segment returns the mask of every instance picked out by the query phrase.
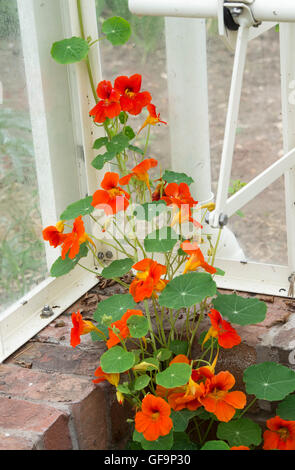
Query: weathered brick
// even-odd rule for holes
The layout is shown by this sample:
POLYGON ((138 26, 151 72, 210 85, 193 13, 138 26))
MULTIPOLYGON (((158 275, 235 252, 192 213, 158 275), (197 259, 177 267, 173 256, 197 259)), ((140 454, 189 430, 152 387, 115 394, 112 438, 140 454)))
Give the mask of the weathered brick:
POLYGON ((0 397, 0 427, 8 431, 11 430, 32 431, 43 436, 44 447, 48 450, 67 450, 72 448, 68 427, 68 416, 52 407, 29 402, 23 400, 11 399, 4 397, 0 397))
POLYGON ((27 437, 18 436, 14 434, 10 431, 11 432, 1 432, 0 430, 0 450, 36 450, 36 441, 37 440, 32 437, 31 439, 27 437))
POLYGON ((79 449, 84 450, 103 450, 108 448, 109 437, 108 424, 108 402, 107 404, 108 397, 105 393, 104 389, 104 385, 100 384, 84 399, 72 405, 72 414, 78 439, 79 449))
POLYGON ((98 366, 100 354, 106 349, 98 346, 96 349, 84 350, 77 347, 75 348, 52 344, 40 343, 37 342, 32 344, 30 348, 18 351, 16 360, 12 355, 5 363, 18 363, 22 361, 26 363, 32 364, 32 369, 37 369, 49 372, 56 372, 68 374, 74 374, 93 377, 94 372, 98 366))

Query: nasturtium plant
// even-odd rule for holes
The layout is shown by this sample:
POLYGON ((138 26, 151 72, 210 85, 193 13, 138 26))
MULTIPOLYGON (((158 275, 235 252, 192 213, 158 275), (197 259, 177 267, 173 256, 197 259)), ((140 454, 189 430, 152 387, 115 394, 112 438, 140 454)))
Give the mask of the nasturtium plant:
MULTIPOLYGON (((235 325, 249 325, 261 322, 266 318, 267 306, 260 300, 235 294, 221 294, 216 285, 225 272, 215 266, 222 229, 213 237, 205 228, 206 213, 215 209, 214 202, 202 203, 195 200, 193 179, 187 174, 161 168, 155 156, 151 156, 149 146, 152 128, 156 125, 166 126, 140 74, 119 75, 112 82, 107 78, 95 84, 88 55, 90 48, 99 40, 106 39, 116 46, 125 43, 131 35, 130 25, 122 18, 115 17, 104 20, 99 39, 74 37, 53 43, 51 54, 57 62, 66 65, 84 60, 93 96, 89 95, 89 120, 104 133, 90 143, 98 154, 91 163, 99 172, 95 192, 67 206, 58 221, 43 230, 43 238, 54 248, 61 249, 61 255, 51 266, 51 275, 57 277, 68 274, 76 266, 93 274, 94 281, 100 274, 102 283, 98 287, 115 285, 115 291, 104 290, 106 295, 92 310, 72 312, 70 343, 74 348, 79 347, 83 336, 89 334, 94 342, 99 341, 104 350, 93 373, 93 383, 109 382, 121 407, 127 402, 135 415, 129 420, 133 442, 128 444, 128 450, 180 450, 281 449, 295 450, 295 373, 291 368, 272 362, 254 364, 244 370, 244 389, 240 390, 239 382, 225 365, 230 363, 226 356, 228 350, 238 354, 243 328, 236 332, 235 325), (276 401, 276 414, 261 425, 251 418, 251 408, 258 400, 276 401), (115 256, 111 263, 106 251, 111 251, 115 256), (134 117, 141 121, 137 129, 134 117), (108 169, 101 171, 108 162, 108 169)), ((86 34, 81 13, 81 0, 77 0, 80 29, 86 34)), ((241 189, 241 183, 237 180, 229 192, 241 189)))

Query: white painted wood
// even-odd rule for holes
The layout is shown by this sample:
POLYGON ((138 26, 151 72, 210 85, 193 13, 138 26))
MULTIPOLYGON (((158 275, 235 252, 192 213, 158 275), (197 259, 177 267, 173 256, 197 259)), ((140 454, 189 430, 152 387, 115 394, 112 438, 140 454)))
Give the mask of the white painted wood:
MULTIPOLYGON (((218 12, 219 0, 129 0, 129 8, 132 13, 140 15, 163 16, 187 17, 200 18, 218 18, 218 12)), ((287 22, 295 21, 295 2, 292 0, 255 0, 251 6, 256 20, 262 21, 287 22)))
MULTIPOLYGON (((283 128, 284 151, 287 152, 295 146, 295 96, 294 92, 295 84, 295 62, 294 58, 295 38, 295 24, 280 24, 281 63, 282 102, 283 128)), ((285 175, 285 190, 286 212, 287 235, 288 251, 288 261, 290 274, 295 271, 295 159, 292 168, 291 164, 285 175)))
POLYGON ((211 189, 210 147, 209 130, 208 93, 206 39, 206 27, 205 20, 201 20, 185 18, 166 18, 166 45, 169 103, 169 121, 171 148, 171 162, 173 171, 188 173, 196 182, 191 185, 192 193, 198 201, 209 201, 213 196, 211 189))

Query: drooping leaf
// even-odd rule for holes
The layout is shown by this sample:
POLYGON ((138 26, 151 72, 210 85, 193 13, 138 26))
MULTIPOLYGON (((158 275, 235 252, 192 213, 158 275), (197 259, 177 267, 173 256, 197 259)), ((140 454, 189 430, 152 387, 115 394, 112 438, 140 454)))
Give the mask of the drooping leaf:
POLYGON ((178 276, 169 282, 159 297, 159 304, 164 307, 176 309, 187 308, 202 301, 206 297, 212 297, 216 292, 216 284, 213 280, 210 274, 206 273, 193 272, 178 276))
POLYGON ((205 443, 201 450, 230 450, 230 448, 226 442, 219 440, 213 440, 205 443))
POLYGON ((131 28, 129 23, 123 18, 115 16, 106 20, 102 25, 102 31, 106 36, 107 40, 111 42, 115 46, 125 44, 128 40, 131 34, 131 28))
POLYGON ((126 126, 123 131, 123 133, 127 136, 129 140, 131 140, 136 136, 133 130, 130 126, 126 126))
POLYGON ((87 197, 76 202, 68 206, 60 216, 60 220, 69 220, 74 219, 82 215, 82 216, 90 214, 94 211, 94 207, 91 204, 93 197, 91 196, 87 196, 87 197))
POLYGON ((60 257, 55 261, 51 267, 50 273, 52 277, 59 277, 64 275, 70 272, 77 264, 80 260, 81 258, 86 257, 88 253, 88 249, 86 243, 84 243, 80 245, 80 249, 78 254, 74 259, 70 259, 67 254, 64 260, 60 257))
POLYGON ((147 319, 145 317, 137 315, 133 315, 127 320, 127 324, 130 332, 131 337, 136 338, 141 338, 145 336, 148 332, 149 328, 147 319))
POLYGON ((236 419, 226 423, 223 422, 218 425, 217 432, 217 436, 219 439, 227 441, 231 447, 234 446, 248 446, 252 445, 258 446, 261 442, 262 438, 261 433, 261 429, 259 425, 250 419, 246 418, 242 418, 237 420, 236 419))
POLYGON ((128 147, 130 138, 122 132, 113 137, 111 141, 109 141, 106 145, 108 152, 116 154, 120 153, 128 147))
POLYGON ((92 161, 91 164, 95 169, 100 170, 104 167, 105 164, 115 158, 116 154, 117 153, 111 152, 105 152, 104 154, 100 154, 95 157, 92 161))
POLYGON ((259 399, 270 401, 278 401, 284 399, 289 394, 295 391, 295 372, 291 369, 275 362, 266 362, 254 365, 247 368, 244 373, 243 379, 246 385, 246 389, 247 393, 255 395, 259 399))
POLYGON ((161 386, 165 388, 172 388, 182 386, 187 384, 191 375, 191 368, 188 364, 182 363, 173 363, 166 369, 162 372, 158 373, 156 377, 156 383, 161 386))
POLYGON ((79 62, 84 59, 85 59, 88 54, 89 50, 89 44, 83 38, 77 37, 71 37, 73 38, 66 39, 56 42, 52 45, 51 54, 55 61, 61 64, 69 64, 79 62))
POLYGON ((236 294, 232 294, 228 295, 224 294, 218 294, 217 298, 213 300, 213 304, 215 309, 219 311, 223 316, 233 323, 241 325, 246 325, 258 323, 262 322, 265 319, 267 308, 265 303, 255 298, 245 298, 236 294))
POLYGON ((138 153, 142 155, 144 155, 144 151, 138 147, 133 145, 128 145, 128 149, 136 153, 138 153))
POLYGON ((170 227, 161 227, 163 228, 157 229, 148 235, 144 240, 144 246, 146 251, 151 252, 159 252, 164 253, 169 251, 173 249, 179 238, 175 231, 170 227))
POLYGON ((101 356, 100 363, 102 370, 106 373, 122 373, 128 370, 133 366, 135 361, 135 357, 133 353, 125 351, 121 346, 114 346, 107 351, 101 356))
POLYGON ((173 352, 166 348, 161 348, 157 350, 156 356, 159 361, 165 361, 167 360, 171 357, 172 353, 173 352))
POLYGON ((174 426, 174 432, 178 433, 179 432, 183 432, 186 430, 190 420, 191 419, 195 416, 196 416, 196 411, 191 411, 187 409, 184 409, 180 411, 176 411, 172 410, 170 416, 173 422, 174 426))
POLYGON ((278 405, 276 413, 280 417, 285 420, 290 420, 294 421, 295 419, 295 394, 287 396, 279 405, 278 405))
POLYGON ((107 279, 111 279, 116 277, 119 278, 130 271, 134 262, 131 258, 125 258, 127 259, 122 259, 113 261, 110 265, 104 268, 101 273, 101 276, 107 279))
POLYGON ((162 179, 168 183, 177 183, 175 184, 185 183, 189 185, 193 183, 194 181, 192 178, 184 173, 180 173, 169 170, 166 170, 163 175, 162 179))

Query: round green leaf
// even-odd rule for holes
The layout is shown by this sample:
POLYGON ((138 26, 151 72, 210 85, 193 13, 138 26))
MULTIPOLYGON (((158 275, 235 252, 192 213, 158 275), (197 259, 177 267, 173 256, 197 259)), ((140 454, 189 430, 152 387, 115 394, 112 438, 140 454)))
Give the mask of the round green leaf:
POLYGON ((222 440, 226 440, 230 446, 241 446, 239 445, 248 446, 252 445, 258 446, 261 442, 262 438, 261 433, 261 429, 259 425, 253 421, 247 418, 240 418, 242 419, 235 420, 225 423, 223 422, 218 425, 217 432, 217 437, 222 440))
POLYGON ((290 395, 284 399, 279 405, 277 409, 276 414, 285 420, 295 420, 295 395, 290 395))
POLYGON ((185 183, 189 185, 193 183, 194 181, 193 179, 184 173, 180 173, 169 170, 165 170, 162 179, 168 183, 175 183, 179 184, 181 183, 185 183))
POLYGON ((60 220, 69 220, 74 219, 82 215, 82 216, 90 214, 94 211, 94 207, 91 204, 93 197, 89 196, 76 202, 68 206, 65 210, 60 216, 60 220))
POLYGON ((130 333, 131 337, 136 338, 141 338, 145 336, 148 333, 149 327, 147 319, 143 316, 136 315, 132 315, 127 321, 127 323, 130 333))
POLYGON ((176 309, 187 308, 202 301, 206 297, 212 297, 216 292, 216 284, 209 273, 198 273, 194 272, 178 276, 169 282, 159 297, 159 304, 164 307, 176 309))
POLYGON ((203 450, 230 450, 230 448, 226 442, 218 440, 213 440, 205 443, 205 445, 200 449, 203 450))
POLYGON ((108 152, 116 154, 121 153, 129 144, 129 137, 122 132, 113 137, 111 141, 106 143, 106 147, 108 151, 108 152))
POLYGON ((144 241, 144 246, 147 252, 159 252, 164 253, 169 251, 173 249, 179 238, 175 231, 170 227, 161 227, 163 228, 157 229, 148 235, 147 236, 144 241))
POLYGON ((147 387, 151 379, 148 375, 144 375, 137 377, 134 383, 134 390, 139 391, 147 387))
POLYGON ((156 383, 161 386, 165 388, 172 388, 182 386, 187 384, 191 375, 191 368, 188 364, 180 363, 174 363, 162 372, 158 373, 156 377, 156 383))
POLYGON ((143 220, 150 221, 155 217, 159 216, 161 213, 167 209, 167 206, 165 202, 160 200, 161 201, 156 201, 144 203, 136 206, 134 211, 133 214, 139 220, 143 220))
POLYGON ((273 362, 265 362, 260 364, 254 365, 247 368, 244 373, 243 379, 246 385, 246 389, 247 393, 255 395, 259 399, 270 401, 278 401, 283 399, 295 390, 295 372, 289 368, 273 362))
POLYGON ((157 440, 153 441, 148 441, 144 438, 142 438, 141 443, 143 449, 146 450, 169 450, 172 448, 173 444, 173 431, 171 431, 167 436, 159 437, 157 440))
POLYGON ((169 346, 172 352, 176 355, 182 354, 186 355, 187 353, 189 344, 188 341, 178 340, 174 340, 170 342, 170 346, 169 346))
POLYGON ((121 45, 127 42, 131 34, 131 29, 129 23, 124 19, 120 17, 115 16, 106 20, 102 25, 102 31, 106 36, 107 39, 114 45, 121 45))
POLYGON ((105 146, 108 142, 108 138, 106 137, 101 137, 97 139, 96 139, 93 145, 93 149, 99 150, 101 147, 105 146))
POLYGON ((91 164, 95 169, 100 170, 104 167, 105 163, 106 163, 112 160, 116 155, 116 153, 112 152, 105 152, 104 154, 100 154, 95 157, 91 163, 91 164))
POLYGON ((225 295, 218 294, 217 298, 213 300, 214 308, 218 311, 231 322, 236 324, 243 325, 254 324, 262 322, 265 319, 267 308, 265 303, 255 298, 245 298, 240 296, 236 294, 225 295))
POLYGON ((54 43, 51 50, 51 55, 55 61, 61 64, 69 64, 79 62, 84 59, 88 56, 89 47, 88 43, 83 38, 77 37, 72 37, 72 38, 59 41, 54 43))
POLYGON ((134 262, 132 259, 128 258, 124 259, 114 261, 108 266, 102 270, 101 276, 107 279, 111 279, 116 277, 119 278, 121 277, 130 271, 134 262))
POLYGON ((108 329, 102 322, 103 316, 105 315, 112 318, 111 319, 110 323, 120 320, 124 313, 129 309, 135 309, 136 305, 131 294, 117 294, 104 300, 99 303, 93 317, 98 324, 98 328, 108 335, 108 329))
POLYGON ((125 351, 122 347, 118 346, 114 346, 106 352, 101 356, 100 364, 102 369, 105 373, 122 373, 128 370, 133 366, 135 361, 135 357, 133 353, 125 351))
POLYGON ((64 275, 71 271, 77 264, 82 257, 86 257, 88 253, 88 249, 86 243, 82 243, 84 244, 81 244, 80 249, 78 254, 74 259, 70 259, 67 254, 64 260, 60 257, 55 261, 51 267, 50 273, 52 277, 59 277, 64 275))

